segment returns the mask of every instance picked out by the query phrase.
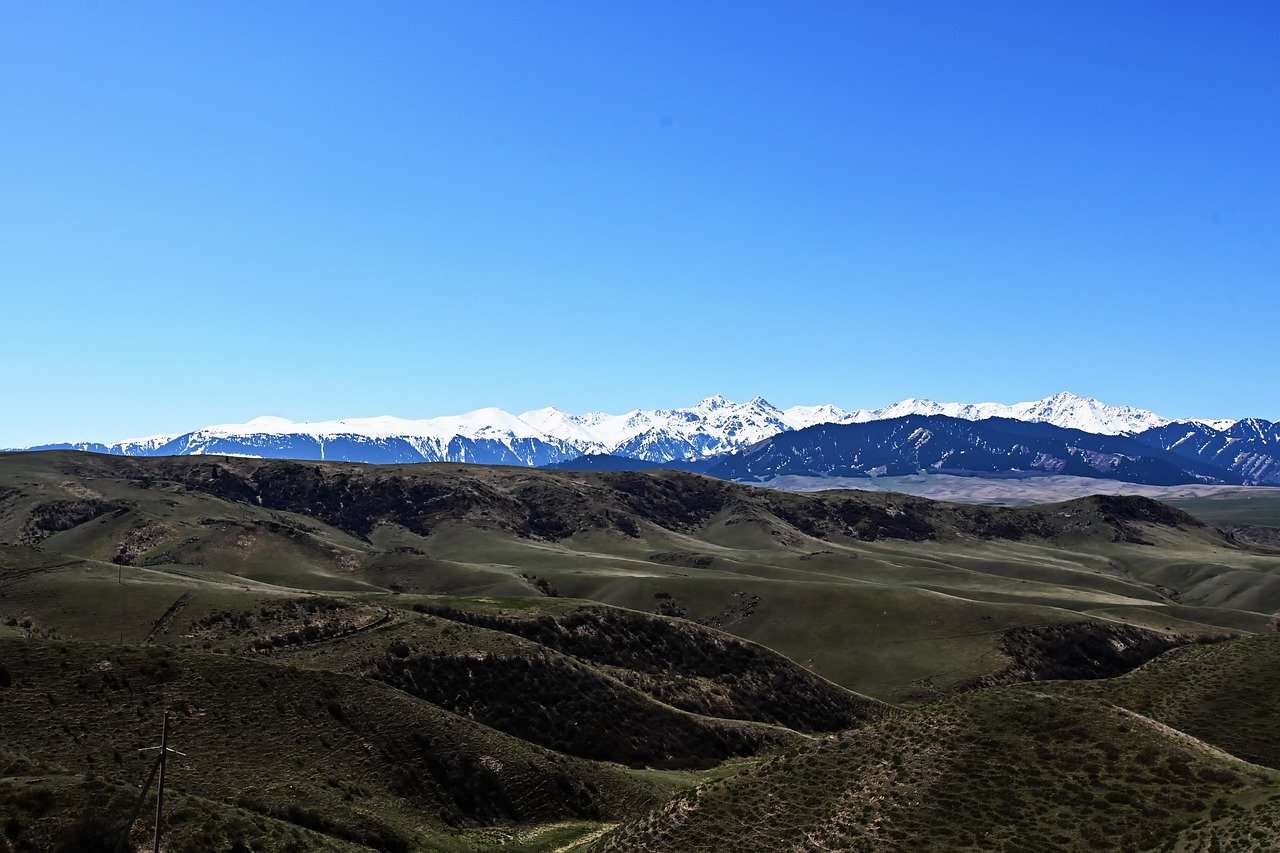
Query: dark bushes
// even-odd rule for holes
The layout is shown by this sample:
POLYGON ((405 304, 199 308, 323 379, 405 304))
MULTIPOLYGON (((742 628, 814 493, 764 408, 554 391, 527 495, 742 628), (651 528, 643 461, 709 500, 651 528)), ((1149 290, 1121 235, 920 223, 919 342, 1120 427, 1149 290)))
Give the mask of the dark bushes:
POLYGON ((68 530, 109 513, 122 513, 128 511, 128 506, 120 502, 94 499, 82 499, 78 500, 59 500, 43 503, 34 507, 19 540, 26 544, 35 544, 55 533, 68 530))
POLYGON ((723 633, 699 625, 610 610, 582 610, 560 617, 516 618, 419 605, 414 609, 460 622, 514 634, 585 661, 629 671, 615 674, 625 683, 677 708, 712 716, 772 723, 803 731, 833 731, 851 727, 878 716, 882 706, 820 679, 778 654, 723 633))
POLYGON ((422 655, 410 658, 387 656, 377 663, 373 675, 405 691, 497 729, 558 751, 586 758, 614 761, 630 765, 671 768, 712 766, 731 756, 751 755, 776 744, 756 730, 698 720, 659 705, 584 666, 553 657, 442 655, 422 655))

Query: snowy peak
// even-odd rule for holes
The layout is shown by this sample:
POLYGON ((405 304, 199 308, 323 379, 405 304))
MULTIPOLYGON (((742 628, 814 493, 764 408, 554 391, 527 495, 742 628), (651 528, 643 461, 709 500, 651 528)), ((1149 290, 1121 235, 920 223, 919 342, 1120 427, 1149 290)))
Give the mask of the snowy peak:
POLYGON ((697 430, 736 445, 758 441, 788 429, 783 413, 761 397, 756 397, 744 404, 737 404, 720 397, 713 398, 716 402, 713 408, 704 409, 700 408, 706 401, 693 409, 679 414, 700 414, 702 418, 697 430))
POLYGON ((547 407, 519 414, 519 419, 545 435, 552 436, 571 443, 587 452, 594 453, 606 453, 608 448, 591 432, 588 416, 576 416, 553 407, 547 407))
POLYGON ((934 413, 878 420, 872 422, 788 432, 746 450, 713 460, 702 470, 720 478, 765 482, 791 475, 805 477, 867 477, 911 475, 929 472, 984 476, 1055 474, 1164 485, 1191 483, 1247 484, 1280 484, 1280 457, 1254 452, 1245 459, 1230 451, 1225 458, 1207 458, 1201 452, 1162 448, 1148 438, 1162 427, 1137 436, 1098 435, 1048 424, 986 419, 966 420, 934 413))
MULTIPOLYGON (((717 393, 685 408, 632 410, 619 414, 596 412, 576 414, 551 406, 515 414, 496 408, 483 408, 462 414, 420 419, 385 416, 300 422, 277 416, 260 416, 244 423, 214 425, 176 436, 155 436, 111 444, 83 443, 42 446, 141 456, 208 453, 377 462, 458 461, 510 464, 546 464, 586 454, 609 454, 659 462, 699 459, 740 450, 780 434, 823 424, 856 424, 915 415, 940 415, 974 421, 997 417, 1045 423, 1101 435, 1133 435, 1170 424, 1170 420, 1143 409, 1113 405, 1065 391, 1039 400, 1011 404, 943 402, 911 397, 878 409, 846 409, 830 404, 794 406, 783 411, 759 395, 741 404, 717 393)), ((1280 441, 1268 421, 1197 421, 1198 428, 1234 440, 1280 441)))
POLYGON ((871 412, 869 417, 860 420, 881 420, 912 415, 942 415, 969 420, 980 420, 993 417, 1000 417, 1032 422, 1041 422, 1103 435, 1131 434, 1170 423, 1168 419, 1149 411, 1127 406, 1108 405, 1092 397, 1084 397, 1068 392, 1061 392, 1039 400, 1009 404, 991 402, 979 403, 941 403, 925 399, 910 398, 871 412))
POLYGON ((643 410, 633 410, 620 415, 602 413, 568 414, 556 409, 541 409, 524 413, 521 418, 553 437, 575 444, 587 452, 622 455, 662 462, 703 457, 737 449, 789 429, 782 412, 760 396, 745 403, 738 403, 715 394, 687 408, 643 410))
POLYGON ((1207 427, 1215 431, 1221 432, 1229 430, 1238 423, 1241 422, 1234 419, 1193 419, 1189 422, 1207 427))
POLYGON ((979 420, 991 417, 1004 416, 1013 416, 1006 414, 1008 407, 993 403, 941 403, 926 399, 909 398, 873 412, 869 420, 881 420, 913 415, 940 415, 970 420, 979 420))
POLYGON ((692 411, 709 412, 713 412, 723 408, 733 407, 736 405, 721 395, 712 395, 700 401, 691 408, 692 411))
POLYGON ((839 424, 860 423, 896 416, 891 414, 881 416, 881 412, 887 412, 888 408, 881 410, 871 410, 865 409, 847 410, 831 404, 822 404, 809 406, 801 405, 788 408, 783 413, 784 419, 791 428, 798 430, 822 424, 839 424))
POLYGON ((115 445, 121 449, 121 455, 143 455, 156 450, 168 444, 178 437, 174 435, 156 435, 123 440, 115 445))
POLYGON ((1018 419, 1050 423, 1059 426, 1077 429, 1097 434, 1133 434, 1155 427, 1167 425, 1171 421, 1152 412, 1134 407, 1109 405, 1091 397, 1084 397, 1068 392, 1061 392, 1045 399, 1015 405, 1018 419))
POLYGON ((307 422, 297 422, 277 416, 261 416, 240 424, 226 424, 207 427, 190 434, 204 438, 224 438, 251 435, 276 436, 304 436, 316 439, 353 435, 368 438, 427 438, 448 440, 454 437, 475 438, 505 437, 547 439, 547 435, 517 416, 496 408, 482 408, 465 414, 417 420, 386 416, 307 422))

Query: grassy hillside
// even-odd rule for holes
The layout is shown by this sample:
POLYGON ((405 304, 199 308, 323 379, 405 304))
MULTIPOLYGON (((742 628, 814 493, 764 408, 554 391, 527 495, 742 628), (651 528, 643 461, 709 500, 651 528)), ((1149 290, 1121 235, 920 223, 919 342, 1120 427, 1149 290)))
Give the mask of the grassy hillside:
POLYGON ((1225 526, 1246 525, 1261 525, 1280 528, 1280 489, 1252 489, 1242 494, 1228 492, 1218 495, 1178 499, 1171 502, 1209 523, 1225 526))
POLYGON ((656 619, 631 612, 602 608, 581 609, 561 615, 506 615, 479 613, 461 608, 417 605, 414 609, 456 621, 522 637, 606 668, 621 680, 669 704, 693 712, 727 718, 770 723, 806 732, 845 730, 882 715, 884 708, 880 703, 852 694, 801 670, 782 657, 762 647, 736 639, 715 630, 681 620, 656 619))
POLYGON ((1280 769, 1280 721, 1276 720, 1280 702, 1280 636, 1256 636, 1218 644, 1189 647, 1172 652, 1123 677, 1107 680, 1044 685, 1056 694, 1088 698, 1125 707, 1216 746, 1250 762, 1280 769))
POLYGON ((1280 772, 1245 762, 1123 707, 1023 688, 993 688, 885 719, 870 727, 822 741, 771 760, 750 771, 678 796, 666 805, 607 834, 590 849, 598 851, 831 849, 862 851, 1065 851, 1264 850, 1280 830, 1280 772))
POLYGON ((792 495, 673 472, 577 472, 434 465, 380 467, 220 458, 133 459, 53 453, 0 455, 0 759, 3 844, 15 850, 72 849, 90 835, 120 835, 163 709, 174 712, 174 742, 188 755, 173 764, 168 850, 358 850, 759 849, 769 846, 841 849, 1233 849, 1276 825, 1274 774, 1253 764, 1276 767, 1276 614, 1280 609, 1280 538, 1258 519, 1209 521, 1146 498, 1099 496, 1014 510, 847 491, 792 495))
POLYGON ((225 609, 242 610, 301 592, 578 598, 700 622, 768 646, 847 688, 896 703, 922 701, 1008 665, 1001 639, 1005 630, 1089 619, 1121 621, 1168 632, 1197 634, 1265 630, 1280 605, 1280 554, 1230 537, 1194 518, 1141 498, 1093 498, 1025 509, 940 504, 899 495, 845 492, 799 495, 745 487, 680 473, 575 473, 444 465, 372 467, 220 458, 128 459, 57 453, 0 455, 0 538, 29 553, 0 552, 1 619, 30 619, 38 632, 89 640, 183 642, 198 620, 225 609))
MULTIPOLYGON (((129 786, 57 771, 0 777, 0 803, 4 805, 3 839, 7 849, 18 851, 53 851, 57 853, 116 853, 126 833, 122 830, 136 804, 137 791, 129 786)), ((292 853, 319 851, 326 853, 369 853, 372 847, 345 841, 282 818, 275 818, 244 808, 171 790, 167 794, 170 816, 166 826, 165 849, 175 851, 247 850, 292 853)), ((146 849, 151 840, 141 820, 126 834, 134 849, 146 849)))
POLYGON ((346 839, 389 850, 433 841, 453 828, 489 822, 518 822, 617 817, 657 797, 653 785, 616 768, 592 764, 537 748, 373 681, 327 672, 274 666, 231 656, 91 644, 0 640, 0 662, 4 669, 0 724, 6 742, 59 767, 120 783, 136 782, 145 774, 136 748, 155 742, 161 711, 173 710, 172 739, 188 757, 175 760, 169 780, 180 791, 275 816, 298 806, 315 814, 294 816, 303 825, 322 819, 341 827, 346 839))

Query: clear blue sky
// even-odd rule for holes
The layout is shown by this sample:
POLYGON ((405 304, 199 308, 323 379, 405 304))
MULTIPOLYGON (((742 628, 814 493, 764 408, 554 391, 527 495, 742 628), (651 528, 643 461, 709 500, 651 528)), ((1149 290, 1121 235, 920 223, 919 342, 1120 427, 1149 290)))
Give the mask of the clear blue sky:
POLYGON ((1179 415, 1280 417, 1280 8, 1275 2, 645 3, 12 3, 0 28, 0 358, 4 359, 0 447, 64 438, 115 438, 275 414, 301 419, 390 413, 417 418, 493 404, 516 411, 549 403, 574 410, 686 404, 709 394, 873 406, 905 396, 1016 401, 1066 389, 1179 415))

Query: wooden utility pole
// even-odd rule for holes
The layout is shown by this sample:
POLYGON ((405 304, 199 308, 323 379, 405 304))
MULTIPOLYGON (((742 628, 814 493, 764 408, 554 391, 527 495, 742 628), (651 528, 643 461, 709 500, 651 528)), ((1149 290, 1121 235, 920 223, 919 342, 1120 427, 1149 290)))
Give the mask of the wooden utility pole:
POLYGON ((159 753, 158 789, 153 840, 153 853, 159 853, 160 847, 161 824, 163 809, 163 801, 168 749, 167 741, 168 737, 168 713, 164 712, 162 728, 162 738, 159 753))
POLYGON ((186 757, 184 753, 168 747, 169 713, 166 711, 163 716, 161 745, 141 748, 140 752, 159 750, 159 755, 143 787, 132 817, 125 829, 126 835, 124 841, 127 846, 129 832, 140 810, 152 781, 158 774, 158 788, 153 839, 153 853, 159 853, 167 757, 169 752, 186 757))

